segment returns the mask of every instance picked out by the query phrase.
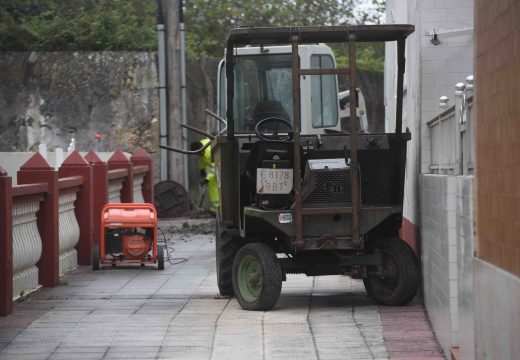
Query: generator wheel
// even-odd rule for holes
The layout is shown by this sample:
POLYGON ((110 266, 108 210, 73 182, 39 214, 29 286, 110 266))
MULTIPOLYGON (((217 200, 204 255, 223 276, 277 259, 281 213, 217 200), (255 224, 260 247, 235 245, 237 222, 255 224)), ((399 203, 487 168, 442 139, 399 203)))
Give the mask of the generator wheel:
POLYGON ((217 283, 221 296, 233 296, 232 274, 233 260, 237 252, 239 247, 236 241, 222 225, 221 221, 220 208, 216 215, 216 238, 215 242, 216 246, 216 261, 217 283))
POLYGON ((164 270, 164 248, 162 245, 158 245, 157 248, 157 256, 158 266, 158 270, 164 270))
POLYGON ((410 302, 418 291, 420 276, 419 268, 414 254, 405 242, 395 237, 379 239, 374 246, 382 252, 383 256, 384 269, 386 273, 384 277, 370 273, 367 278, 363 279, 364 285, 367 291, 368 295, 378 303, 384 305, 405 305, 410 302))
POLYGON ((246 245, 239 250, 236 255, 233 264, 233 286, 236 297, 242 308, 246 310, 263 311, 273 308, 277 302, 280 296, 282 284, 282 273, 280 264, 274 251, 266 245, 261 243, 254 243, 246 245))
POLYGON ((93 271, 95 271, 99 270, 100 266, 100 246, 98 245, 93 245, 92 250, 92 267, 93 271))

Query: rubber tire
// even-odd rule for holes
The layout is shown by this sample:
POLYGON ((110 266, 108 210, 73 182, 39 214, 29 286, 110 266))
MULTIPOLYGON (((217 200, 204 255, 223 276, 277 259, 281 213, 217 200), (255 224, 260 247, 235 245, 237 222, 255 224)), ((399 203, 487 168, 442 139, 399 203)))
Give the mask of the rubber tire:
POLYGON ((410 247, 403 241, 394 237, 377 240, 375 245, 383 254, 383 256, 391 256, 397 266, 398 273, 397 284, 393 291, 389 290, 381 289, 384 285, 381 285, 382 279, 377 275, 371 275, 363 279, 364 285, 367 292, 370 297, 379 304, 383 305, 400 306, 408 304, 414 297, 419 289, 420 279, 420 273, 416 258, 410 247))
POLYGON ((164 270, 164 248, 162 245, 158 245, 157 248, 157 256, 158 270, 164 270))
POLYGON ((215 242, 217 283, 220 295, 225 296, 233 296, 234 294, 232 282, 232 271, 234 258, 239 248, 238 242, 224 229, 221 223, 220 208, 216 215, 216 237, 215 242))
POLYGON ((240 305, 244 310, 257 311, 264 311, 272 309, 277 303, 281 293, 282 281, 282 272, 280 263, 274 251, 267 245, 260 243, 252 243, 244 246, 237 252, 233 264, 233 286, 236 297, 240 305), (241 261, 247 255, 251 255, 255 257, 260 264, 262 269, 262 288, 258 297, 254 302, 250 302, 242 297, 238 284, 238 267, 241 261))
POLYGON ((92 267, 93 271, 98 271, 100 268, 100 246, 98 245, 93 245, 92 250, 92 267))

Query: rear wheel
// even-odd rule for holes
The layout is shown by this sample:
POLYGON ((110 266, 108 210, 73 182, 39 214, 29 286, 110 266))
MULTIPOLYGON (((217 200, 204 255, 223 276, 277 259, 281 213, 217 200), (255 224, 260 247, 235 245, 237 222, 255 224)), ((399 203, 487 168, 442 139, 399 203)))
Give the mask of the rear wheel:
POLYGON ((242 308, 246 310, 254 310, 263 311, 268 310, 274 307, 280 297, 282 282, 282 273, 280 265, 275 253, 271 248, 264 244, 259 243, 247 244, 239 250, 235 257, 233 264, 233 286, 236 297, 242 308))
POLYGON ((92 250, 92 267, 93 271, 95 271, 99 270, 100 258, 100 249, 99 245, 93 245, 92 250))
POLYGON ((159 245, 157 247, 157 254, 158 270, 164 270, 164 250, 163 246, 159 245))
POLYGON ((378 240, 374 246, 383 254, 383 260, 384 276, 374 274, 370 274, 363 281, 369 296, 379 304, 388 305, 405 305, 411 301, 417 292, 419 285, 420 274, 415 256, 412 251, 402 240, 393 237, 378 240))
POLYGON ((239 247, 236 241, 224 227, 221 221, 220 209, 218 209, 216 217, 216 261, 217 283, 221 296, 233 296, 232 274, 233 260, 237 252, 239 247))

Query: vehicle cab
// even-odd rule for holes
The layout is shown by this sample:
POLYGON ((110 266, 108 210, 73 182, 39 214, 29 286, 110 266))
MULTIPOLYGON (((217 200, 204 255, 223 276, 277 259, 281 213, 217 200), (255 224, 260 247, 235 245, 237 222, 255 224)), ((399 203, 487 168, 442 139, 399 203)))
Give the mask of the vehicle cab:
MULTIPOLYGON (((291 46, 252 47, 248 46, 235 49, 235 95, 234 100, 235 134, 253 134, 255 126, 259 121, 268 117, 275 117, 284 119, 293 125, 292 71, 291 66, 291 46)), ((338 85, 337 75, 321 75, 319 76, 302 76, 300 81, 301 111, 301 133, 307 135, 324 134, 326 130, 341 131, 341 125, 339 121, 338 85)), ((336 68, 336 62, 332 49, 323 43, 314 45, 301 45, 298 50, 300 68, 321 69, 336 68)), ((225 60, 219 63, 218 82, 218 115, 226 119, 226 91, 225 60)))

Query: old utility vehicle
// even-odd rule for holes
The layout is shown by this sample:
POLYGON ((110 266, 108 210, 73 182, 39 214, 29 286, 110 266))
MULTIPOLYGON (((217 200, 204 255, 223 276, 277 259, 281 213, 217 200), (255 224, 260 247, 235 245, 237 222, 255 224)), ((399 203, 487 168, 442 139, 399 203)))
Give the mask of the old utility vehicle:
POLYGON ((235 295, 242 308, 249 310, 268 310, 277 303, 286 274, 301 273, 311 276, 343 274, 362 279, 369 295, 380 304, 403 305, 409 302, 417 292, 419 281, 418 263, 413 252, 398 236, 402 220, 402 212, 406 147, 410 134, 402 131, 402 112, 405 38, 414 31, 413 25, 361 25, 359 26, 247 28, 234 29, 228 34, 225 60, 221 65, 219 91, 220 118, 226 125, 212 143, 221 200, 217 218, 216 255, 218 287, 222 295, 235 295), (356 42, 396 41, 398 55, 396 123, 395 133, 370 134, 348 130, 361 128, 355 111, 351 112, 348 126, 339 125, 337 75, 343 73, 349 77, 350 109, 356 109, 356 42), (348 49, 349 68, 336 68, 331 50, 319 43, 345 43, 348 49))
MULTIPOLYGON (((310 276, 344 274, 363 279, 368 294, 378 303, 396 305, 407 304, 418 290, 419 276, 417 261, 412 251, 398 235, 401 224, 406 146, 411 134, 402 132, 402 106, 405 38, 414 31, 413 25, 375 25, 367 26, 253 28, 233 29, 228 36, 225 60, 227 133, 217 137, 213 150, 220 181, 221 206, 217 219, 216 255, 218 283, 221 295, 234 294, 242 307, 249 310, 267 310, 275 305, 280 295, 282 282, 288 273, 303 273, 310 276), (351 110, 356 108, 356 42, 393 41, 397 43, 398 67, 396 129, 392 134, 358 134, 333 130, 323 134, 300 132, 310 126, 301 122, 304 117, 315 129, 336 124, 338 111, 337 92, 326 92, 330 82, 336 84, 337 73, 346 73, 349 77, 351 110), (321 43, 344 42, 348 45, 349 69, 334 68, 330 55, 315 53, 309 60, 299 52, 299 44, 321 43), (291 54, 270 54, 265 46, 291 44, 291 54), (240 47, 257 46, 258 54, 240 56, 240 47), (304 92, 310 92, 311 99, 303 104, 304 92), (302 87, 302 83, 311 77, 310 86, 302 87), (288 98, 282 91, 290 91, 292 96, 288 98)), ((352 111, 350 129, 358 128, 357 116, 352 111)))

